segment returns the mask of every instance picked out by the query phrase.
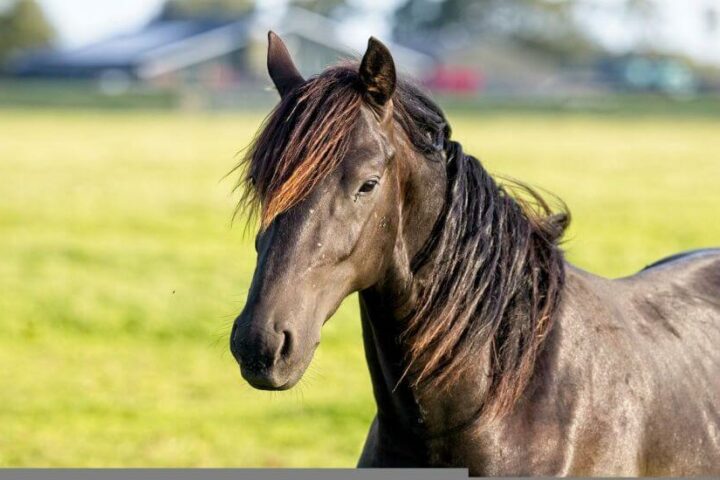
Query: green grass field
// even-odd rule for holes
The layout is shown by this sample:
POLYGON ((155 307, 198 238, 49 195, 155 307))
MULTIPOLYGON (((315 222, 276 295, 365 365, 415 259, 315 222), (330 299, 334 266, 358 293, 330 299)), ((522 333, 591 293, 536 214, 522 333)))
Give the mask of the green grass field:
MULTIPOLYGON (((260 122, 260 115, 186 115, 179 113, 35 111, 0 110, 0 466, 354 466, 374 408, 363 356, 355 298, 350 298, 327 325, 314 363, 299 387, 283 394, 254 391, 244 384, 226 345, 231 322, 242 306, 254 264, 251 235, 243 235, 242 221, 231 226, 233 178, 223 179, 260 122)), ((450 114, 456 137, 493 172, 510 175, 559 194, 575 215, 565 246, 569 259, 582 267, 611 277, 632 273, 656 258, 681 250, 720 244, 720 129, 716 119, 567 115, 477 114, 450 114)))

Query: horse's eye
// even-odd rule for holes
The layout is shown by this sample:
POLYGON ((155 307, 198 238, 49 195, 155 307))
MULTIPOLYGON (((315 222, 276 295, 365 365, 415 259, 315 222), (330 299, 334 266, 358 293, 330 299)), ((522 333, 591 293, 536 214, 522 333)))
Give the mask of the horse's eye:
POLYGON ((358 192, 358 193, 363 194, 365 194, 370 192, 377 186, 379 182, 376 180, 372 179, 365 182, 360 188, 358 192))

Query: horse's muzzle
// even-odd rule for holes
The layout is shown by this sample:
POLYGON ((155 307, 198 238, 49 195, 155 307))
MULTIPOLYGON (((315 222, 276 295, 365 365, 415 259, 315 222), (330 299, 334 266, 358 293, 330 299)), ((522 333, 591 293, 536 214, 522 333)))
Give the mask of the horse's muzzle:
POLYGON ((292 378, 291 357, 293 352, 294 336, 290 330, 285 328, 258 328, 248 321, 243 312, 236 320, 231 333, 230 344, 230 349, 234 357, 240 366, 242 376, 253 387, 264 390, 284 390, 293 386, 297 380, 292 378))

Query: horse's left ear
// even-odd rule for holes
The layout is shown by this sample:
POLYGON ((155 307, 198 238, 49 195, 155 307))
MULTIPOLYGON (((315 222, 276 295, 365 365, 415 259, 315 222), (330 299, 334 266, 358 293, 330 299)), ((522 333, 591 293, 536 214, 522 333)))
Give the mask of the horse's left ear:
POLYGON ((387 47, 372 36, 369 40, 367 49, 360 64, 359 75, 362 83, 370 99, 379 106, 383 106, 392 96, 395 90, 396 84, 396 73, 394 61, 387 47))
POLYGON ((268 35, 268 44, 267 65, 270 76, 282 98, 289 92, 304 82, 304 79, 295 66, 285 45, 281 38, 273 32, 269 30, 268 35))

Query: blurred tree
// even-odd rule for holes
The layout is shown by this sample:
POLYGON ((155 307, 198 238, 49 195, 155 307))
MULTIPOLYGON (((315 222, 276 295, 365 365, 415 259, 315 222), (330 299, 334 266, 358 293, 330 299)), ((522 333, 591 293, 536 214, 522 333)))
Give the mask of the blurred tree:
POLYGON ((636 41, 638 50, 647 53, 653 53, 655 49, 655 40, 657 37, 657 30, 659 18, 658 15, 658 7, 655 0, 624 0, 625 15, 632 21, 640 26, 636 41))
POLYGON ((631 14, 640 16, 644 17, 653 16, 657 13, 657 6, 655 0, 625 0, 625 10, 631 14))
POLYGON ((720 15, 717 9, 709 6, 705 10, 703 14, 704 18, 705 27, 708 34, 712 34, 716 33, 720 24, 720 15))
MULTIPOLYGON (((395 24, 396 36, 412 35, 413 33, 430 30, 435 30, 455 24, 460 23, 463 17, 462 12, 468 9, 468 5, 462 0, 446 0, 442 1, 428 0, 406 0, 395 12, 395 24)), ((478 3, 491 3, 484 0, 482 0, 478 3)))
POLYGON ((235 18, 251 12, 254 9, 256 1, 252 0, 167 0, 162 8, 159 18, 163 20, 173 20, 193 18, 235 18))
POLYGON ((14 52, 19 50, 40 48, 49 46, 55 38, 55 31, 47 20, 42 10, 35 0, 16 0, 0 16, 0 61, 4 61, 14 52))
POLYGON ((351 9, 346 0, 290 0, 289 4, 306 9, 325 16, 334 17, 341 16, 351 9))
POLYGON ((575 16, 577 0, 534 0, 517 1, 521 12, 527 11, 527 18, 523 21, 518 21, 512 35, 516 40, 528 47, 545 52, 563 61, 572 61, 585 59, 589 56, 599 53, 602 49, 596 42, 587 36, 583 28, 579 25, 575 16))
POLYGON ((418 43, 442 47, 444 42, 483 36, 502 36, 565 60, 584 56, 598 48, 583 32, 574 17, 576 0, 477 0, 470 2, 463 0, 407 0, 396 10, 394 32, 397 39, 421 47, 418 43))

